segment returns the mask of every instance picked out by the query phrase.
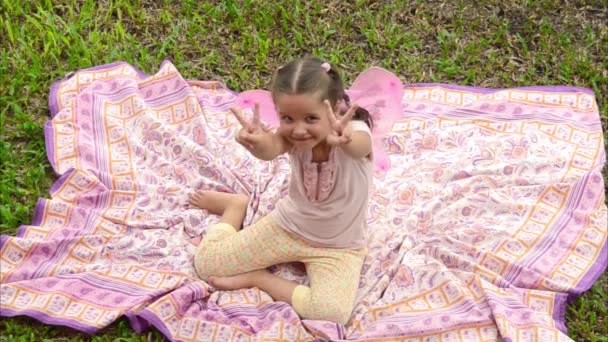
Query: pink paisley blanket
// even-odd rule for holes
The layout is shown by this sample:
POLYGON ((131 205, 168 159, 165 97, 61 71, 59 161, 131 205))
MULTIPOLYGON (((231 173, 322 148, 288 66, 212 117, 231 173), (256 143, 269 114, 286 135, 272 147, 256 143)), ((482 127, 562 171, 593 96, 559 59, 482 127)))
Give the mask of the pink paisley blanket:
MULTIPOLYGON (((387 173, 377 173, 369 213, 371 240, 352 319, 345 327, 328 322, 300 320, 292 308, 256 289, 227 292, 216 291, 195 277, 192 266, 193 245, 189 242, 219 218, 184 206, 189 192, 198 188, 244 193, 252 196, 246 226, 268 213, 286 190, 289 169, 285 157, 266 163, 253 158, 232 139, 238 124, 228 111, 236 95, 217 82, 185 81, 171 63, 165 62, 156 75, 148 76, 122 62, 80 71, 52 86, 50 96, 51 119, 46 126, 47 156, 60 177, 50 190, 51 199, 39 199, 32 224, 20 227, 17 236, 1 236, 1 316, 27 315, 49 324, 64 325, 93 334, 125 314, 138 332, 152 325, 173 341, 332 340, 490 341, 566 341, 564 314, 566 302, 590 287, 607 266, 607 217, 601 168, 606 160, 597 105, 590 90, 567 87, 540 87, 509 89, 486 89, 435 84, 406 85, 403 100, 405 111, 384 140, 393 166, 387 173)), ((273 267, 273 272, 303 283, 307 281, 302 268, 292 264, 273 267)))

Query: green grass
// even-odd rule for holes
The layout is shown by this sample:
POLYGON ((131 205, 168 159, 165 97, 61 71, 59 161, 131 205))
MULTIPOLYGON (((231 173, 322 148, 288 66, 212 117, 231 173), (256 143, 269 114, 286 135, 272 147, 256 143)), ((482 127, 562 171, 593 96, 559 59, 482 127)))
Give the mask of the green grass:
MULTIPOLYGON (((48 116, 47 96, 50 85, 70 71, 124 59, 148 73, 154 73, 163 59, 171 59, 186 78, 224 80, 231 89, 242 90, 267 86, 274 69, 291 58, 311 52, 341 66, 348 84, 358 72, 373 64, 382 66, 399 74, 406 83, 440 82, 491 87, 564 84, 591 88, 595 90, 605 132, 608 124, 608 1, 444 1, 353 1, 349 3, 310 1, 177 1, 0 0, 0 234, 13 234, 19 225, 31 222, 36 198, 45 197, 55 177, 46 159, 42 127, 48 116)), ((608 341, 608 278, 605 273, 595 286, 568 308, 567 321, 571 336, 577 341, 608 341)), ((47 326, 26 318, 0 319, 0 341, 89 341, 90 337, 65 328, 47 326)), ((124 318, 95 337, 95 341, 141 341, 163 339, 156 330, 139 336, 133 333, 124 318)))

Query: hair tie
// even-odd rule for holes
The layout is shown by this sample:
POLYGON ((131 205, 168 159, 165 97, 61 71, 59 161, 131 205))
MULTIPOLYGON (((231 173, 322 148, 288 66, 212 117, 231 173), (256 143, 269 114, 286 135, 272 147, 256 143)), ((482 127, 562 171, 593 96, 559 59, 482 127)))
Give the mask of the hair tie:
POLYGON ((327 72, 329 72, 331 68, 330 64, 326 62, 325 62, 321 64, 321 68, 322 68, 327 72))

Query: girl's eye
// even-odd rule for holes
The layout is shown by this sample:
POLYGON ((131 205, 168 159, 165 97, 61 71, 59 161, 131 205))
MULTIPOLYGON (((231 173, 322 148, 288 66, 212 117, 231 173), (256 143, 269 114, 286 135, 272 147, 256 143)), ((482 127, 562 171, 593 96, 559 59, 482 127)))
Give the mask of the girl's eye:
POLYGON ((283 116, 280 118, 282 122, 289 123, 293 120, 289 117, 287 116, 283 116))
POLYGON ((318 117, 314 116, 308 116, 306 119, 307 122, 309 123, 313 123, 317 121, 318 119, 318 117))

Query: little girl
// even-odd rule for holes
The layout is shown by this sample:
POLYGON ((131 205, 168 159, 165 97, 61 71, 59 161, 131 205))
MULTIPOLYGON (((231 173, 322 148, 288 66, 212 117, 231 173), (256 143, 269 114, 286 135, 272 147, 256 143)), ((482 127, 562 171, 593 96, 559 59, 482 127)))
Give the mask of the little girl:
POLYGON ((210 228, 197 250, 194 263, 198 275, 218 289, 227 290, 256 287, 266 292, 275 300, 290 303, 302 318, 331 321, 346 324, 352 312, 362 266, 366 253, 367 208, 373 169, 370 127, 372 123, 368 112, 353 105, 338 119, 334 113, 348 106, 349 100, 345 93, 340 76, 333 66, 313 57, 293 61, 278 69, 274 77, 271 93, 281 123, 275 133, 261 126, 259 106, 255 106, 253 119, 248 122, 237 108, 232 111, 242 126, 236 137, 237 141, 256 157, 263 160, 271 160, 286 152, 290 157, 291 175, 288 196, 278 202, 274 211, 246 229, 241 230, 249 199, 243 195, 200 190, 191 196, 190 203, 222 217, 220 222, 210 228), (309 288, 271 274, 266 268, 273 265, 296 261, 304 263, 310 282, 309 288))

